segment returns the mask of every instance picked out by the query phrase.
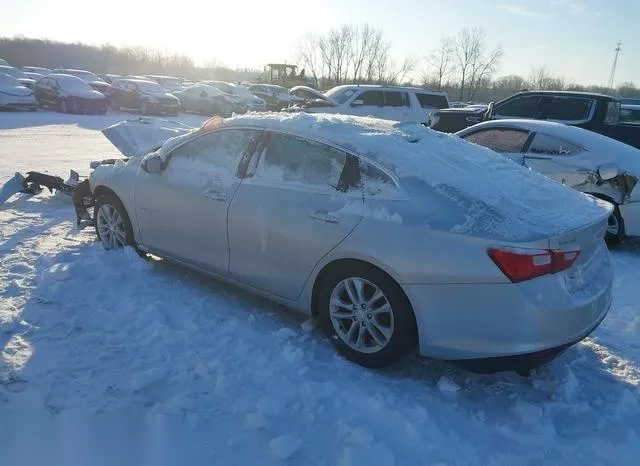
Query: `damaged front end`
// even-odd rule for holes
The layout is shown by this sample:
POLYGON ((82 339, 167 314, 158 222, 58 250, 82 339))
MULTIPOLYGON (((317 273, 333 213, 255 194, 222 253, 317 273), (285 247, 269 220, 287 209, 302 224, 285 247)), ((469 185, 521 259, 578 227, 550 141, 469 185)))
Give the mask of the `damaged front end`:
MULTIPOLYGON (((99 160, 90 162, 90 170, 105 165, 114 165, 128 162, 130 158, 143 156, 160 148, 169 140, 199 129, 179 122, 157 119, 140 118, 123 121, 105 128, 100 132, 121 152, 124 157, 99 160)), ((72 198, 76 214, 76 222, 78 226, 92 224, 94 220, 89 210, 96 204, 90 185, 91 173, 81 181, 81 177, 77 171, 71 170, 69 178, 65 180, 60 177, 36 171, 29 171, 24 175, 17 173, 9 180, 0 187, 0 206, 15 194, 37 195, 47 188, 51 193, 60 192, 72 198)), ((206 128, 220 123, 221 119, 211 118, 204 123, 201 128, 206 128)))

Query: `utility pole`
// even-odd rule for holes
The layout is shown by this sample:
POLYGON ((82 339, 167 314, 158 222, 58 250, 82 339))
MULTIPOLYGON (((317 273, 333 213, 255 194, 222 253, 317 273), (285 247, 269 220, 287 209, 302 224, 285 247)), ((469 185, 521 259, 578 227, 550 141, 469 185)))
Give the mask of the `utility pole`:
POLYGON ((615 49, 614 48, 615 54, 613 63, 609 80, 608 87, 609 89, 613 89, 614 79, 617 63, 618 56, 621 49, 622 44, 619 40, 615 49))

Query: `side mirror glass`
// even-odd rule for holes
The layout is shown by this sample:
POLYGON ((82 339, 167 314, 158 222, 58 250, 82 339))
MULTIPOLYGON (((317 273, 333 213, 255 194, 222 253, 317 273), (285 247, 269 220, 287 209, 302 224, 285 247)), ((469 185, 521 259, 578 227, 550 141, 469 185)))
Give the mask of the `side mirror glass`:
POLYGON ((147 156, 146 156, 142 162, 142 169, 146 172, 152 174, 161 172, 163 169, 163 161, 160 155, 156 154, 152 154, 147 156))
POLYGON ((618 169, 616 165, 612 163, 608 163, 598 166, 598 175, 603 181, 607 181, 614 178, 619 175, 618 169))
POLYGON ((363 100, 357 99, 351 103, 351 106, 360 106, 364 105, 364 104, 363 100))

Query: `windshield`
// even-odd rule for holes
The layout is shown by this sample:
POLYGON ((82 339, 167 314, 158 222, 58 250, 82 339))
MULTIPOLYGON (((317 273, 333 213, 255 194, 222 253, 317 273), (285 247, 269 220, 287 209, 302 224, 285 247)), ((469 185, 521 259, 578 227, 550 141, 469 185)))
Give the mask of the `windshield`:
POLYGON ((164 88, 159 84, 155 82, 139 81, 135 83, 142 93, 165 93, 164 88))
POLYGON ((92 73, 87 71, 70 70, 66 70, 62 73, 67 74, 68 74, 79 77, 81 79, 87 82, 100 81, 100 80, 97 76, 92 73))
POLYGON ((4 87, 8 87, 21 86, 22 84, 17 80, 13 77, 6 74, 4 74, 0 73, 0 85, 4 87))
POLYGON ((330 99, 339 104, 345 103, 355 92, 355 90, 350 88, 334 88, 328 91, 324 94, 330 99))
POLYGON ((56 76, 55 78, 64 90, 85 91, 92 91, 93 89, 83 80, 78 77, 72 76, 56 76))

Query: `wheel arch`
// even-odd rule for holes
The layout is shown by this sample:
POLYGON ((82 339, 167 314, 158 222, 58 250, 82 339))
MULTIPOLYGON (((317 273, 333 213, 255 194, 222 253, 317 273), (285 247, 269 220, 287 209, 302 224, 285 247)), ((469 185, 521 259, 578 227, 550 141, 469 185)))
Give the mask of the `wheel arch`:
POLYGON ((357 264, 375 269, 383 273, 396 283, 404 295, 411 306, 412 313, 415 315, 411 301, 399 282, 395 274, 385 267, 363 259, 344 257, 346 258, 336 258, 324 264, 314 278, 310 298, 310 308, 312 316, 317 317, 318 313, 317 304, 322 282, 329 276, 332 271, 338 269, 346 264, 357 264))

